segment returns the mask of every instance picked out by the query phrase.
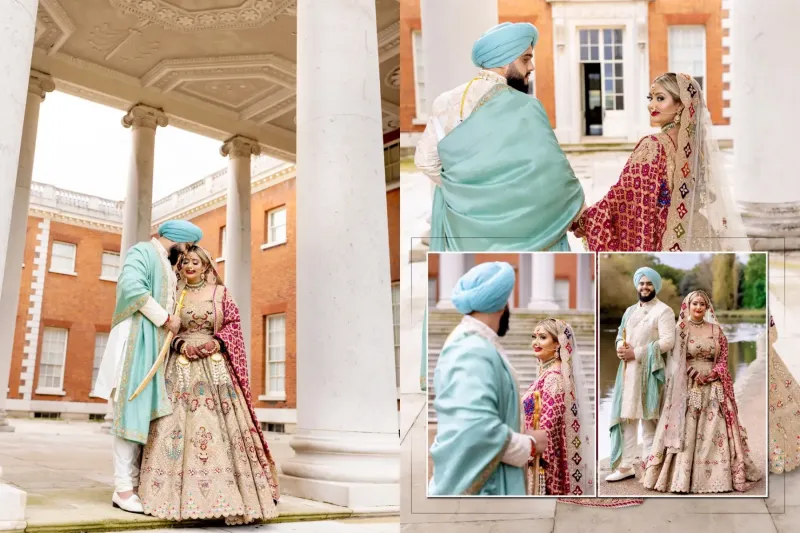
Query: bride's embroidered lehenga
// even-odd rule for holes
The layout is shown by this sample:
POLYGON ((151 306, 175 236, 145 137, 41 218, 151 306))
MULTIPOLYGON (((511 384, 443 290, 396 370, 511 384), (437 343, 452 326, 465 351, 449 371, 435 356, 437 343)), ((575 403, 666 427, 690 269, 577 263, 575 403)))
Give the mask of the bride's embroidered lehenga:
POLYGON ((698 494, 748 490, 763 475, 750 458, 746 432, 739 418, 732 380, 728 368, 728 341, 717 321, 709 298, 701 291, 693 291, 683 301, 676 329, 676 344, 668 363, 667 382, 663 409, 641 481, 644 487, 662 492, 698 494), (693 298, 701 296, 709 303, 706 322, 711 324, 711 332, 691 326, 689 319, 689 307, 693 298), (693 370, 710 379, 700 385, 686 375, 693 370))
POLYGON ((181 312, 181 328, 177 338, 193 346, 200 346, 213 339, 219 342, 222 350, 208 357, 190 360, 173 350, 166 363, 166 387, 174 412, 152 422, 147 444, 143 451, 139 494, 146 514, 172 520, 224 518, 229 525, 276 517, 278 513, 276 505, 279 495, 277 470, 258 422, 251 401, 246 358, 238 308, 224 286, 214 283, 213 290, 196 293, 187 290, 181 312))
POLYGON ((642 138, 625 165, 618 181, 601 200, 586 209, 576 221, 572 229, 582 229, 590 251, 656 251, 727 250, 750 251, 743 224, 730 196, 718 147, 711 135, 712 124, 699 83, 687 74, 676 74, 683 109, 676 124, 677 144, 664 131, 642 138))
POLYGON ((774 344, 777 339, 777 332, 774 320, 770 315, 769 334, 769 389, 768 393, 769 413, 769 457, 770 471, 775 474, 792 471, 800 464, 800 386, 774 348, 774 344))

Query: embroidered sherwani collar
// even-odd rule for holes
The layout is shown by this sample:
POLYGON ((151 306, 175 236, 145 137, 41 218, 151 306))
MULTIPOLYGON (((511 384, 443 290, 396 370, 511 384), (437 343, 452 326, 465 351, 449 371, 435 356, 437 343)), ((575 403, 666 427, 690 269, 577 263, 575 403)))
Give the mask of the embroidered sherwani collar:
POLYGON ((643 310, 649 310, 656 306, 660 301, 656 296, 655 298, 654 298, 648 302, 638 302, 638 307, 643 310))
POLYGON ((166 249, 161 242, 161 241, 154 237, 151 240, 151 242, 161 256, 168 258, 168 253, 166 249))
POLYGON ((479 74, 478 77, 485 80, 501 84, 507 85, 507 79, 501 75, 495 72, 490 70, 482 69, 479 74))

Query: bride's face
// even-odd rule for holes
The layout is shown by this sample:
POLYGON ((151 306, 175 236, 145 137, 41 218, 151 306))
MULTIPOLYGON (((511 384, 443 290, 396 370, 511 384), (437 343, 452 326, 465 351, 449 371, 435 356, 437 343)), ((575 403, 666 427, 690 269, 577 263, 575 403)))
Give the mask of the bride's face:
POLYGON ((648 95, 648 111, 650 115, 650 125, 654 127, 662 127, 674 121, 675 118, 682 109, 682 104, 674 99, 660 84, 654 84, 651 89, 648 95))
POLYGON ((704 297, 700 295, 698 295, 691 300, 690 305, 690 312, 692 317, 695 321, 699 321, 703 319, 708 308, 707 304, 704 297))
POLYGON ((543 362, 551 359, 554 357, 559 346, 557 341, 542 327, 537 327, 533 334, 532 347, 535 357, 543 362))
POLYGON ((194 252, 190 252, 184 256, 182 267, 183 274, 188 283, 195 284, 199 282, 205 270, 205 266, 199 256, 194 252))

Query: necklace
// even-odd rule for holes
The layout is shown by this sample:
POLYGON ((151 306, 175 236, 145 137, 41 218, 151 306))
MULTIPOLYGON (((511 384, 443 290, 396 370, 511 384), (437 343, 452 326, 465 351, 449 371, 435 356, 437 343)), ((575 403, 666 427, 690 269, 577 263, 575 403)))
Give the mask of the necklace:
POLYGON ((703 326, 705 323, 704 319, 701 319, 699 322, 694 320, 690 318, 689 320, 691 325, 694 327, 699 328, 703 327, 703 326))
POLYGON ((544 371, 555 365, 556 362, 561 360, 557 357, 554 357, 549 360, 544 362, 540 362, 540 371, 544 371))
POLYGON ((675 127, 675 123, 673 122, 671 122, 667 124, 663 126, 662 125, 661 131, 665 133, 666 133, 675 127))
POLYGON ((200 292, 207 284, 206 280, 202 279, 199 283, 196 284, 192 284, 188 282, 186 284, 186 288, 195 293, 200 292))

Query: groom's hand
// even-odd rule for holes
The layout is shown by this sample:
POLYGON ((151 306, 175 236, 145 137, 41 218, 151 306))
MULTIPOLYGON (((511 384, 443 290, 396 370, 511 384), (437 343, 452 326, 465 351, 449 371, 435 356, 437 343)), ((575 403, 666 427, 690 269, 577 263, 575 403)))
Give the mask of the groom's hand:
POLYGON ((170 315, 168 322, 164 326, 175 335, 177 335, 180 329, 181 321, 179 316, 175 315, 170 315))
POLYGON ((533 430, 531 429, 525 432, 535 440, 535 445, 536 455, 541 455, 546 451, 548 443, 548 433, 544 430, 533 430))
POLYGON ((628 344, 624 344, 617 349, 617 353, 619 358, 624 361, 630 361, 635 360, 635 355, 634 348, 628 344))

